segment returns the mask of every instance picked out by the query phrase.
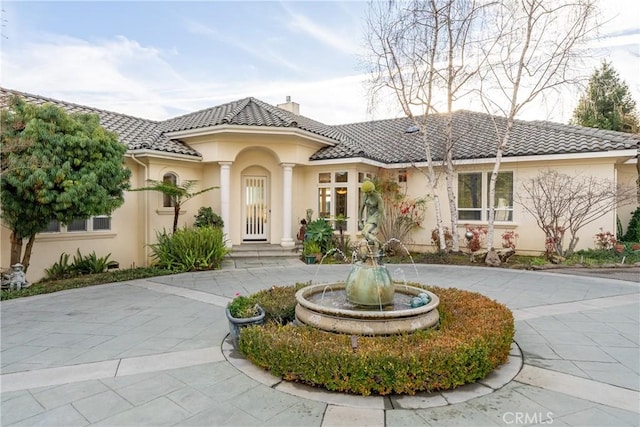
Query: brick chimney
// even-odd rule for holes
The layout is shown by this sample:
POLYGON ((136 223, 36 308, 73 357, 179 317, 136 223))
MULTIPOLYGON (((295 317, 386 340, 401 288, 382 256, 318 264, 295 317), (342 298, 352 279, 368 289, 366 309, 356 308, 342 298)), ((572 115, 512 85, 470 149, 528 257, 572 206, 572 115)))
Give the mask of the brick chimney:
POLYGON ((293 113, 297 115, 299 115, 299 104, 291 101, 291 97, 290 96, 286 96, 286 102, 281 104, 278 104, 277 107, 293 113))

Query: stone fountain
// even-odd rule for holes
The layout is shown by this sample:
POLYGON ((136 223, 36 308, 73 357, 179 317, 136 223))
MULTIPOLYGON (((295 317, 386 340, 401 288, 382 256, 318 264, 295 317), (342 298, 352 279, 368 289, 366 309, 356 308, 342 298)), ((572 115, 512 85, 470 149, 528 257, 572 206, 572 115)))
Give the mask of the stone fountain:
POLYGON ((367 222, 362 224, 362 233, 365 240, 357 248, 355 259, 345 283, 323 284, 313 285, 303 288, 296 293, 296 320, 300 323, 310 325, 326 331, 356 335, 386 335, 409 332, 436 326, 439 320, 439 298, 434 294, 423 289, 402 284, 394 284, 389 272, 382 262, 382 254, 380 242, 377 238, 378 222, 382 213, 382 201, 371 181, 365 181, 361 187, 365 197, 361 212, 367 211, 367 222))

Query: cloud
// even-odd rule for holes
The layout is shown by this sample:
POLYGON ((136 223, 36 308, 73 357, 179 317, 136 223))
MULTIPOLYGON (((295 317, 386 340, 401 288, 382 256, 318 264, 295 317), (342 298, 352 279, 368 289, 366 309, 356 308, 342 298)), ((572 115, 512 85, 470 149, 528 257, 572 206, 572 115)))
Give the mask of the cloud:
POLYGON ((205 36, 212 40, 219 41, 225 45, 232 46, 262 61, 286 68, 300 74, 304 68, 289 60, 283 56, 277 53, 271 48, 263 45, 255 46, 255 42, 251 43, 245 43, 236 37, 230 37, 223 34, 211 27, 196 21, 190 20, 185 23, 187 30, 193 34, 205 36))
POLYGON ((281 3, 290 18, 285 23, 292 31, 304 33, 330 47, 346 54, 358 54, 361 50, 360 46, 352 42, 351 37, 345 34, 340 34, 335 28, 325 27, 313 21, 304 15, 294 12, 289 8, 285 4, 281 3))
MULTIPOLYGON (((246 97, 253 96, 275 105, 284 101, 287 95, 300 104, 302 115, 329 124, 339 124, 398 116, 399 112, 389 94, 378 107, 375 116, 367 110, 368 98, 364 82, 368 76, 346 72, 331 78, 311 78, 302 71, 293 78, 283 77, 283 69, 303 70, 306 64, 296 64, 267 48, 272 41, 260 40, 258 44, 248 45, 220 34, 213 26, 190 20, 188 27, 190 32, 228 45, 262 60, 250 77, 224 78, 214 69, 193 68, 179 50, 148 45, 131 38, 116 36, 94 40, 37 32, 21 32, 4 41, 0 53, 2 86, 9 88, 150 119, 164 119, 246 97), (280 65, 280 72, 268 69, 265 63, 280 65)), ((625 18, 625 25, 616 26, 614 22, 603 34, 600 46, 581 70, 586 75, 590 74, 604 58, 609 60, 629 86, 636 101, 640 103, 640 76, 638 72, 638 23, 625 18)), ((529 109, 519 118, 528 119, 548 119, 566 123, 581 93, 576 88, 558 95, 550 94, 547 101, 529 109)), ((356 36, 341 38, 339 32, 317 24, 302 15, 292 13, 291 28, 309 35, 336 50, 336 56, 356 49, 348 42, 356 36)), ((327 59, 318 55, 313 65, 327 67, 327 59)), ((231 67, 238 67, 236 57, 224 57, 231 67)), ((458 105, 457 108, 481 109, 471 105, 458 105)))
POLYGON ((51 34, 44 34, 23 45, 12 45, 7 43, 1 54, 3 66, 3 85, 10 88, 74 102, 90 101, 89 105, 100 108, 110 108, 117 107, 116 111, 135 115, 155 118, 166 114, 164 108, 158 104, 158 93, 171 87, 190 85, 162 57, 161 53, 158 49, 142 46, 137 42, 120 36, 92 43, 85 40, 51 34))
MULTIPOLYGON (((337 79, 313 81, 270 78, 221 82, 212 72, 205 81, 188 79, 181 70, 174 68, 165 57, 175 55, 121 36, 97 41, 90 41, 52 34, 41 34, 28 43, 1 50, 0 57, 3 65, 2 85, 7 88, 144 118, 160 120, 246 97, 253 96, 273 104, 284 102, 285 96, 290 95, 301 104, 302 113, 314 119, 331 123, 362 120, 365 105, 359 83, 361 76, 349 76, 337 79)), ((211 35, 205 25, 196 30, 211 35)))

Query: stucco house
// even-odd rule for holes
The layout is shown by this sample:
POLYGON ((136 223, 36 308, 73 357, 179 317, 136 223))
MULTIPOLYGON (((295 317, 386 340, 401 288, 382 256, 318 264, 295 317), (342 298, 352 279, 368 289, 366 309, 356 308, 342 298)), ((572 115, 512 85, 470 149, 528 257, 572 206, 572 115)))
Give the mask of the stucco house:
MULTIPOLYGON (((180 226, 192 224, 200 206, 209 206, 224 219, 224 231, 232 248, 247 244, 265 243, 293 249, 300 221, 308 209, 330 218, 342 214, 348 217, 346 233, 358 239, 359 188, 366 177, 385 175, 399 181, 410 197, 426 197, 428 186, 421 170, 425 168, 425 150, 420 136, 409 130, 413 124, 407 117, 341 125, 326 125, 299 114, 299 105, 289 99, 277 107, 250 97, 166 120, 154 121, 6 89, 0 89, 0 105, 5 106, 10 95, 16 94, 33 103, 52 103, 72 112, 96 113, 105 128, 118 134, 121 142, 129 148, 123 162, 132 171, 131 188, 144 187, 148 179, 173 181, 196 180, 201 187, 216 186, 220 188, 200 195, 186 203, 180 218, 180 226)), ((544 235, 536 226, 535 219, 514 201, 524 181, 537 175, 540 170, 550 168, 566 174, 586 174, 633 185, 637 177, 636 167, 640 136, 541 121, 517 121, 500 169, 504 183, 500 190, 496 226, 497 245, 504 230, 515 230, 519 235, 518 252, 537 254, 544 251, 544 235)), ((147 265, 148 261, 147 245, 154 242, 157 230, 171 229, 173 210, 159 192, 126 192, 124 205, 108 217, 96 217, 66 225, 52 224, 49 230, 37 235, 27 279, 34 281, 65 252, 73 254, 79 249, 84 255, 94 251, 100 256, 108 254, 123 267, 147 265)), ((496 128, 490 115, 469 111, 453 112, 455 136, 456 192, 463 191, 457 183, 465 183, 466 191, 474 192, 475 205, 459 206, 459 228, 464 234, 464 225, 486 225, 488 172, 493 169, 496 143, 496 128)), ((615 232, 617 215, 625 228, 636 205, 619 208, 583 229, 578 248, 594 247, 593 236, 601 229, 615 232)), ((431 233, 435 223, 433 205, 429 204, 423 226, 412 235, 410 242, 414 250, 432 250, 431 233)), ((443 116, 431 116, 428 128, 436 160, 441 159, 445 120, 443 116)), ((1 266, 9 267, 9 230, 3 226, 1 232, 1 266)), ((449 221, 445 183, 443 178, 440 190, 445 222, 449 221)), ((498 129, 505 121, 497 119, 498 129)))

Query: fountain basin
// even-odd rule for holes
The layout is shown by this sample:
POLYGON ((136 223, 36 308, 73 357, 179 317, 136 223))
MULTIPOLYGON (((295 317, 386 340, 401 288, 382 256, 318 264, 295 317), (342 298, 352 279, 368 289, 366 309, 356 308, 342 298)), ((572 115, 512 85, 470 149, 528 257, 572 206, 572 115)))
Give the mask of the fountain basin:
POLYGON ((346 305, 342 307, 322 303, 327 292, 342 294, 346 302, 345 283, 312 285, 301 289, 295 295, 297 304, 295 309, 296 319, 299 323, 306 324, 327 331, 345 334, 374 336, 381 335, 389 335, 425 329, 436 326, 439 320, 439 313, 437 309, 439 302, 437 295, 420 288, 398 284, 393 284, 395 293, 398 298, 408 300, 425 292, 431 299, 428 304, 416 308, 404 307, 402 303, 398 306, 387 309, 378 310, 366 309, 346 305))
POLYGON ((390 275, 387 269, 384 265, 380 265, 371 258, 371 262, 367 263, 358 262, 354 263, 347 278, 345 288, 347 301, 363 306, 380 307, 393 303, 394 293, 394 286, 390 275))

